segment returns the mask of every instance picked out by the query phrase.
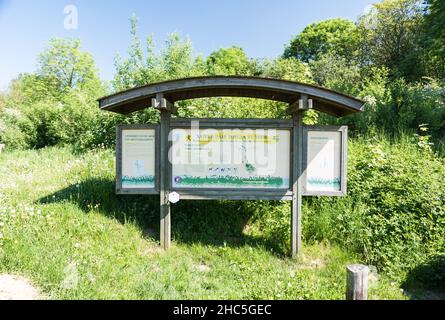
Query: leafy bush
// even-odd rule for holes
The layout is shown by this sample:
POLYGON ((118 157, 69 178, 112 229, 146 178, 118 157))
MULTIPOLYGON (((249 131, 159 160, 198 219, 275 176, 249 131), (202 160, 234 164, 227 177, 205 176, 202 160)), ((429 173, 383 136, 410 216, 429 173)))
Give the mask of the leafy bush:
POLYGON ((391 275, 396 277, 423 262, 432 254, 445 251, 443 245, 445 241, 445 189, 442 184, 445 180, 444 159, 434 155, 428 145, 406 139, 393 144, 384 139, 361 139, 350 143, 348 171, 348 196, 344 198, 308 198, 305 206, 304 227, 305 238, 310 241, 331 240, 362 254, 367 262, 382 268, 391 275))
POLYGON ((31 137, 26 133, 32 131, 32 124, 29 119, 24 116, 22 112, 8 108, 0 110, 0 142, 6 144, 8 149, 24 149, 30 147, 30 141, 31 137))
POLYGON ((439 141, 445 137, 445 87, 440 85, 437 81, 427 79, 424 83, 408 84, 404 80, 399 80, 392 83, 390 87, 392 95, 391 101, 385 109, 379 109, 381 115, 378 120, 377 125, 389 132, 393 132, 399 129, 408 129, 415 130, 421 124, 426 124, 430 127, 432 136, 439 141))

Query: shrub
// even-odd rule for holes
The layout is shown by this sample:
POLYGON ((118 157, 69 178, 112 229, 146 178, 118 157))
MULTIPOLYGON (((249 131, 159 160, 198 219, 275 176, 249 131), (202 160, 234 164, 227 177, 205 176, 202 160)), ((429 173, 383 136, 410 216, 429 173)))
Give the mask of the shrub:
POLYGON ((387 140, 360 138, 349 145, 348 184, 348 196, 344 198, 307 198, 304 231, 306 239, 319 241, 325 239, 333 241, 362 254, 367 262, 382 268, 389 274, 396 277, 422 263, 433 253, 444 252, 443 244, 445 239, 445 189, 442 184, 445 180, 444 159, 434 155, 427 145, 406 139, 391 144, 387 140))

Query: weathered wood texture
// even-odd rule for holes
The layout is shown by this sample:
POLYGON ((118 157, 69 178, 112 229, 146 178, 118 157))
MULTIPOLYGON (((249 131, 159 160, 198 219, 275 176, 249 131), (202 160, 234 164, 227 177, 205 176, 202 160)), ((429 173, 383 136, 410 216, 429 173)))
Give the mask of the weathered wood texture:
POLYGON ((293 124, 292 120, 274 119, 267 119, 245 118, 241 119, 225 118, 171 118, 171 124, 172 128, 190 128, 193 122, 198 123, 200 128, 237 128, 241 129, 248 128, 271 129, 293 129, 293 124))
POLYGON ((347 271, 347 277, 346 300, 368 300, 368 280, 369 268, 364 265, 350 265, 346 267, 347 271))
POLYGON ((161 113, 160 124, 160 162, 159 166, 160 180, 160 239, 161 247, 166 250, 170 248, 171 244, 171 210, 168 198, 170 190, 170 177, 168 173, 168 166, 169 162, 168 158, 169 146, 169 137, 171 113, 170 103, 165 100, 162 94, 158 94, 156 98, 156 102, 161 113))
MULTIPOLYGON (((302 206, 302 178, 303 166, 302 168, 303 160, 303 121, 304 111, 307 106, 307 95, 302 95, 300 101, 302 101, 302 107, 297 109, 293 115, 293 123, 292 154, 292 191, 293 193, 291 209, 291 254, 293 258, 297 257, 301 250, 302 242, 301 224, 302 206)), ((290 110, 292 110, 292 105, 290 105, 290 110)))
POLYGON ((302 94, 307 95, 311 102, 311 106, 316 110, 336 116, 342 116, 362 111, 364 102, 348 95, 316 86, 295 82, 273 79, 253 77, 235 77, 213 76, 172 80, 135 88, 99 99, 99 105, 101 109, 119 113, 126 114, 149 107, 153 98, 159 93, 163 94, 164 98, 173 103, 177 101, 189 99, 221 96, 258 98, 291 103, 297 102, 302 94))

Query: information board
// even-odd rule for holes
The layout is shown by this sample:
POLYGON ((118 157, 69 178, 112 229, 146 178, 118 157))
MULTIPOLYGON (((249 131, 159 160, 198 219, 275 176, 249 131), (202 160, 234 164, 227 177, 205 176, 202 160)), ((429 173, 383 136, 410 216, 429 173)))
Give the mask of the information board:
POLYGON ((208 128, 196 130, 183 128, 172 129, 171 135, 172 139, 172 150, 171 154, 172 168, 171 184, 173 189, 255 189, 288 190, 290 186, 290 166, 291 130, 248 128, 239 129, 231 128, 208 128))
POLYGON ((347 134, 347 127, 329 127, 317 126, 311 127, 309 126, 304 128, 304 175, 303 182, 305 195, 318 195, 341 196, 346 194, 346 156, 347 134))
POLYGON ((141 126, 121 126, 118 128, 117 169, 117 187, 118 193, 135 193, 135 194, 155 192, 157 186, 156 169, 156 150, 157 148, 156 143, 157 129, 156 127, 140 125, 141 126))

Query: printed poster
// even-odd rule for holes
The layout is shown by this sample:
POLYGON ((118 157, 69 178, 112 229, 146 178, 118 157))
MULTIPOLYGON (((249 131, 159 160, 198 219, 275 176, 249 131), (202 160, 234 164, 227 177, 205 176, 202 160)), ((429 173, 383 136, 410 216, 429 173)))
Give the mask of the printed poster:
POLYGON ((306 185, 306 190, 312 192, 316 191, 325 192, 336 192, 341 191, 341 187, 342 145, 342 133, 338 131, 308 131, 308 141, 306 185))
POLYGON ((170 156, 172 160, 172 188, 215 189, 289 189, 290 177, 290 130, 262 129, 175 129, 171 131, 172 145, 170 156))
POLYGON ((122 132, 122 189, 134 189, 155 188, 155 129, 124 129, 122 132))

